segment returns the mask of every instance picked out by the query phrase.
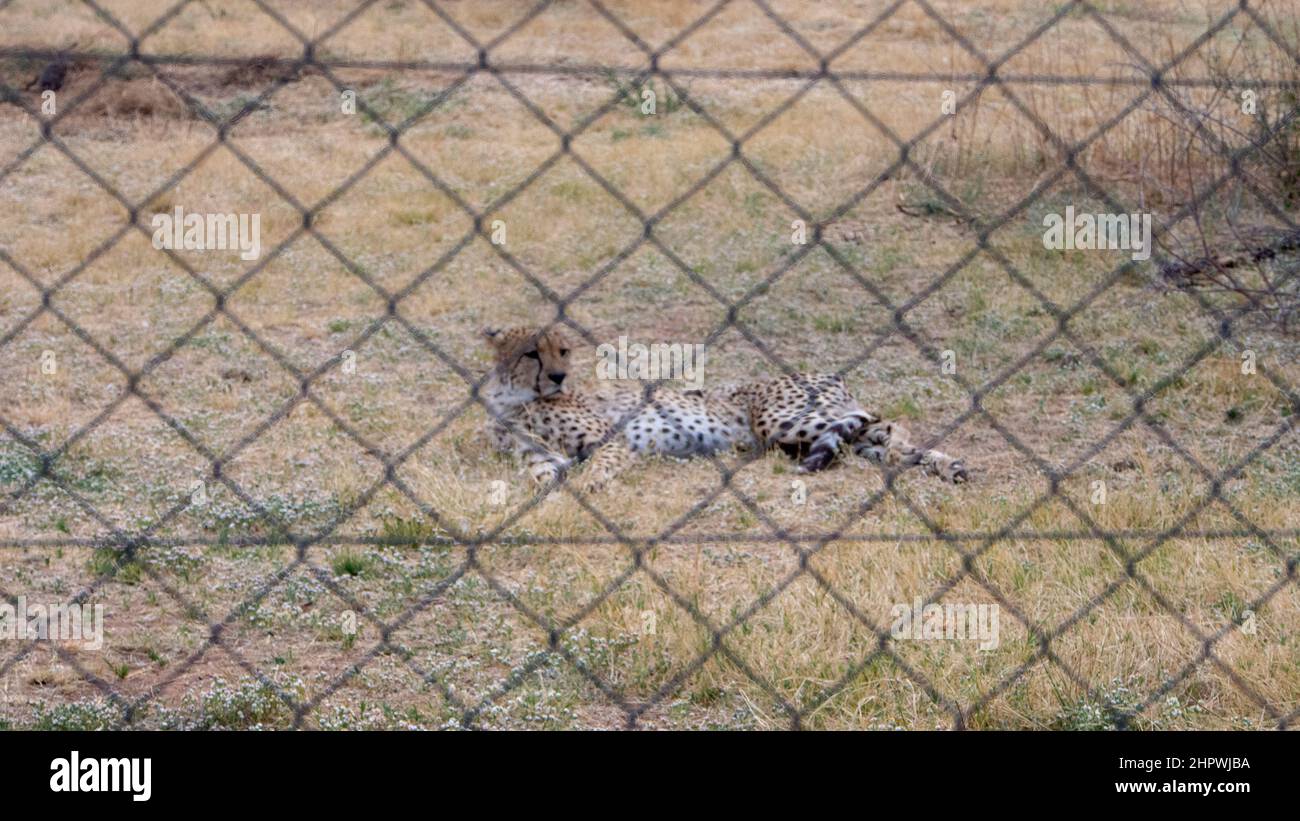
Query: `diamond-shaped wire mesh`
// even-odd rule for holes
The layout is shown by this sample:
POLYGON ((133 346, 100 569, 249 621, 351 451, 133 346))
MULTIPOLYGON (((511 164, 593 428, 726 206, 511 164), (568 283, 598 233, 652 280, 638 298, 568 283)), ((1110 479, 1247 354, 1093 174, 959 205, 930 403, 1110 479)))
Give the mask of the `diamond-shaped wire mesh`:
MULTIPOLYGON (((931 700, 956 729, 1045 665, 1105 707, 1103 723, 1122 728, 1210 664, 1257 707, 1262 724, 1286 728, 1300 715, 1300 706, 1263 691, 1215 652, 1250 613, 1296 587, 1295 530, 1258 527, 1227 491, 1267 451, 1288 445, 1300 399, 1281 373, 1261 360, 1258 373, 1283 397, 1282 422, 1252 449, 1214 470, 1171 433, 1152 403, 1221 347, 1242 348, 1234 327, 1259 300, 1233 308, 1188 289, 1216 332, 1140 391, 1104 347, 1072 326, 1136 269, 1126 261, 1066 300, 1005 250, 998 236, 1011 224, 1028 220, 1063 180, 1120 215, 1135 210, 1088 166, 1089 149, 1146 103, 1161 103, 1217 151, 1226 172, 1167 209, 1154 234, 1165 238, 1228 184, 1240 184, 1293 233, 1288 203, 1276 203, 1242 167, 1270 150, 1271 138, 1295 128, 1296 83, 1280 78, 1248 87, 1289 93, 1290 107, 1273 132, 1235 148, 1218 139, 1176 93, 1208 82, 1177 76, 1177 68, 1218 35, 1256 27, 1296 66, 1300 57, 1252 3, 1230 3, 1168 61, 1154 60, 1093 3, 1072 0, 1053 10, 1025 37, 981 48, 929 0, 880 3, 843 42, 823 44, 799 19, 816 11, 770 0, 726 0, 693 6, 674 32, 639 32, 618 3, 592 0, 580 5, 621 37, 628 58, 616 65, 520 60, 511 46, 556 0, 502 5, 497 31, 468 25, 459 4, 432 0, 401 4, 423 14, 440 60, 321 57, 378 3, 368 0, 309 34, 300 16, 272 0, 252 0, 245 9, 288 40, 287 57, 156 53, 148 44, 201 4, 182 0, 153 20, 138 20, 105 0, 82 0, 93 19, 122 39, 114 54, 6 41, 0 57, 28 61, 81 60, 98 66, 99 78, 50 116, 6 84, 0 92, 40 133, 0 170, 1 183, 42 150, 55 153, 124 219, 108 235, 88 240, 78 263, 53 282, 0 244, 0 260, 31 286, 36 304, 15 324, 0 325, 0 350, 49 317, 97 356, 121 388, 63 442, 44 442, 15 419, 19 409, 0 404, 0 424, 33 464, 0 502, 6 516, 45 485, 67 495, 105 534, 93 539, 8 539, 12 548, 94 548, 98 577, 71 600, 85 603, 128 571, 143 575, 183 613, 200 636, 148 692, 136 693, 90 668, 74 651, 54 645, 58 660, 114 706, 113 727, 134 727, 161 690, 205 676, 218 652, 275 694, 300 727, 375 667, 433 688, 451 709, 453 726, 478 727, 485 714, 556 659, 569 666, 631 727, 675 698, 686 682, 720 660, 752 683, 795 729, 881 662, 899 671, 899 686, 931 700), (797 371, 744 312, 759 307, 817 253, 878 304, 885 324, 837 370, 847 375, 899 340, 937 370, 945 354, 915 309, 981 261, 999 268, 1049 330, 1007 366, 977 378, 951 373, 966 407, 924 443, 935 448, 964 427, 981 426, 1042 475, 1043 492, 977 532, 952 532, 896 471, 847 507, 840 526, 814 533, 781 524, 737 478, 765 454, 713 460, 717 483, 667 526, 648 534, 628 533, 598 495, 579 492, 566 481, 524 502, 486 530, 464 527, 455 510, 423 499, 402 472, 466 413, 492 413, 478 393, 486 380, 403 309, 473 248, 487 248, 567 327, 593 345, 600 340, 578 317, 618 270, 654 253, 692 298, 715 302, 721 321, 702 339, 706 345, 736 334, 761 356, 766 372, 797 371), (256 263, 220 278, 173 249, 161 251, 190 283, 197 308, 138 362, 114 352, 113 340, 58 299, 121 245, 153 234, 143 217, 219 156, 230 158, 260 183, 267 202, 282 208, 274 243, 256 263), (900 651, 888 628, 814 560, 843 543, 941 544, 954 572, 917 600, 931 605, 960 587, 990 598, 1025 631, 1023 662, 978 673, 977 698, 963 702, 900 651), (100 510, 80 482, 59 467, 113 415, 136 402, 198 457, 202 477, 240 501, 269 530, 233 538, 168 534, 193 509, 186 494, 125 524, 100 510), (345 73, 360 70, 382 76, 435 71, 451 78, 439 92, 401 107, 356 94, 356 109, 388 142, 342 180, 312 180, 312 168, 296 172, 311 194, 281 180, 284 162, 235 137, 240 125, 308 71, 340 94, 354 93, 345 73), (128 69, 139 68, 211 135, 211 142, 141 191, 127 192, 61 137, 60 128, 128 69), (683 205, 733 172, 808 227, 808 243, 793 248, 740 294, 725 293, 672 239, 672 219, 683 205), (1060 157, 1013 206, 993 216, 972 210, 919 159, 928 140, 994 92, 1048 154, 1060 157), (373 467, 368 485, 306 529, 249 487, 239 460, 304 407, 347 436, 355 459, 373 467), (1030 364, 1066 344, 1131 406, 1104 435, 1064 461, 1043 454, 987 405, 1030 364), (969 237, 960 255, 899 299, 828 233, 888 182, 912 178, 932 212, 956 217, 969 237), (666 101, 706 124, 719 150, 687 188, 664 201, 649 201, 584 140, 596 123, 628 102, 629 91, 656 81, 666 101), (285 377, 270 414, 226 442, 214 442, 149 387, 219 322, 285 377), (896 158, 866 185, 811 206, 784 170, 755 158, 752 146, 815 93, 853 111, 872 137, 896 148, 896 158), (462 233, 440 239, 423 269, 396 279, 332 235, 329 212, 391 164, 441 197, 461 218, 462 233), (325 666, 322 686, 311 692, 289 687, 240 651, 251 640, 246 625, 281 585, 312 587, 338 598, 379 636, 374 644, 325 666), (492 218, 521 203, 562 167, 602 193, 590 209, 628 228, 579 282, 557 283, 493 237, 492 218), (404 356, 423 357, 450 375, 463 395, 415 441, 393 442, 328 401, 329 384, 349 353, 399 336, 404 356), (1143 531, 1110 528, 1065 489, 1066 481, 1126 435, 1137 432, 1171 450, 1204 482, 1205 492, 1166 526, 1143 531), (1058 649, 1074 629, 1121 593, 1135 588, 1193 651, 1185 666, 1127 703, 1110 703, 1088 670, 1058 649), (422 658, 403 643, 401 632, 433 614, 452 588, 472 582, 509 605, 518 626, 544 636, 542 651, 507 660, 509 675, 477 694, 449 685, 447 660, 422 658), (823 678, 814 697, 792 699, 737 647, 758 613, 795 586, 810 587, 861 634, 852 657, 823 678), (649 559, 661 545, 724 542, 730 534, 698 534, 689 526, 709 506, 734 502, 764 529, 743 538, 788 549, 791 562, 758 597, 712 613, 649 559), (632 698, 566 636, 638 576, 652 594, 685 616, 696 640, 672 656, 649 698, 632 698), (469 186, 438 156, 422 155, 408 133, 456 100, 472 99, 478 82, 502 90, 537 123, 530 158, 507 185, 469 186), (1214 630, 1206 630, 1142 569, 1171 542, 1249 540, 1279 566, 1275 577, 1214 630), (263 309, 250 288, 302 265, 337 266, 341 277, 325 285, 358 306, 355 337, 321 357, 287 351, 248 317, 263 309), (1061 545, 1093 545, 1119 569, 1066 611, 1048 615, 989 578, 983 559, 1017 538, 1047 538, 1061 545), (504 580, 488 551, 504 544, 537 550, 565 543, 620 552, 622 562, 572 614, 549 616, 504 580), (429 582, 379 609, 311 559, 313 547, 434 543, 458 552, 429 582), (173 548, 252 549, 290 544, 295 558, 228 601, 198 601, 140 554, 173 548), (864 41, 895 35, 905 6, 951 41, 953 70, 911 74, 832 66, 864 41), (1097 25, 1127 68, 1066 77, 1018 72, 1015 62, 1066 20, 1081 18, 1097 25), (804 69, 697 65, 677 59, 694 35, 741 9, 764 22, 763 49, 786 49, 804 69), (1064 85, 1127 90, 1133 97, 1089 134, 1059 134, 1036 110, 1034 89, 1064 85), (936 83, 965 89, 909 138, 849 83, 936 83), (351 519, 389 491, 407 500, 434 525, 427 533, 362 538, 341 532, 351 519), (793 94, 753 101, 760 113, 738 127, 688 86, 706 81, 787 83, 793 94), (223 110, 172 75, 176 67, 250 72, 266 86, 223 110), (525 80, 589 81, 613 77, 614 90, 584 112, 557 112, 531 98, 525 80), (554 496, 566 497, 607 533, 596 537, 518 533, 515 527, 554 496), (856 528, 888 499, 924 526, 911 534, 864 534, 856 528), (1083 529, 1035 533, 1034 517, 1051 505, 1069 512, 1083 529), (1239 528, 1197 531, 1197 518, 1211 505, 1226 509, 1239 528), (321 262, 301 260, 294 246, 308 236, 321 246, 321 262)), ((0 662, 0 679, 14 674, 38 647, 33 641, 0 662)), ((967 497, 990 494, 976 480, 967 497)), ((812 185, 818 170, 798 171, 812 185)))

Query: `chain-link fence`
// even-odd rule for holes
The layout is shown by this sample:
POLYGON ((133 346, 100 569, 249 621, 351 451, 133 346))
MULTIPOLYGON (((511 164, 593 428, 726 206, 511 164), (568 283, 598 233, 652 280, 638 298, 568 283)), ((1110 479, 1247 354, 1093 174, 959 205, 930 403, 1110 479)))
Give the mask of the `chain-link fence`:
MULTIPOLYGON (((990 239, 996 231, 1028 214, 1063 179, 1119 215, 1136 209, 1088 166, 1089 149, 1146 104, 1158 103, 1227 169, 1156 219, 1154 261, 1170 270, 1170 236, 1231 184, 1249 193, 1263 211, 1294 233, 1288 205, 1260 182, 1259 159, 1283 176, 1273 149, 1295 129, 1295 75, 1239 80, 1231 90, 1278 95, 1281 114, 1240 144, 1230 145, 1179 92, 1222 85, 1216 78, 1183 78, 1178 68, 1218 35, 1249 25, 1298 67, 1296 48, 1252 2, 1230 3, 1168 61, 1153 63, 1095 3, 1070 0, 999 53, 980 49, 929 0, 899 0, 854 21, 855 34, 829 50, 810 41, 795 12, 765 0, 725 0, 692 8, 691 20, 654 47, 612 4, 591 0, 582 8, 619 30, 640 68, 543 61, 526 65, 498 58, 516 35, 557 3, 519 4, 509 24, 485 39, 437 0, 420 1, 476 55, 474 61, 334 58, 319 47, 379 4, 369 0, 310 37, 275 2, 253 0, 246 12, 293 36, 302 56, 258 59, 255 67, 270 83, 220 112, 177 82, 167 68, 248 69, 247 57, 154 54, 149 41, 195 2, 182 0, 146 25, 128 25, 112 4, 83 0, 99 21, 119 34, 125 46, 114 53, 41 43, 6 44, 0 57, 44 67, 27 88, 0 86, 12 112, 22 111, 40 134, 0 170, 0 182, 13 177, 38 152, 56 152, 128 212, 128 221, 54 281, 46 281, 16 254, 0 245, 0 260, 39 293, 39 306, 2 329, 1 351, 41 317, 56 319, 125 379, 126 389, 54 448, 37 439, 0 404, 0 426, 34 461, 34 469, 10 483, 0 510, 9 515, 41 485, 57 487, 111 536, 88 541, 69 537, 6 539, 10 548, 39 551, 92 546, 103 562, 93 583, 74 593, 73 603, 89 602, 129 565, 206 627, 201 644, 163 672, 153 691, 202 668, 203 658, 219 648, 287 706, 297 727, 381 657, 395 658, 450 705, 459 725, 475 727, 486 710, 556 659, 573 670, 632 726, 674 697, 705 666, 720 659, 767 696, 795 729, 874 666, 886 661, 959 727, 1038 667, 1049 666, 1104 708, 1104 724, 1122 728, 1186 683, 1203 664, 1213 666, 1257 708, 1262 724, 1286 729, 1300 713, 1286 694, 1263 691, 1216 653, 1216 647, 1277 596, 1296 590, 1295 530, 1257 526, 1226 489, 1268 451, 1289 445, 1300 396, 1266 357, 1251 363, 1284 399, 1279 425, 1222 471, 1206 466, 1173 437, 1152 408, 1153 400, 1214 352, 1242 350, 1237 324, 1287 287, 1294 271, 1280 271, 1267 292, 1242 288, 1231 305, 1194 286, 1183 290, 1214 323, 1218 334, 1141 389, 1070 323, 1142 266, 1128 259, 1095 282, 1080 299, 1061 305, 990 239), (1045 490, 1006 521, 958 534, 937 521, 898 479, 911 468, 882 469, 882 486, 855 501, 840 525, 811 535, 779 524, 734 479, 765 454, 761 448, 734 460, 714 457, 717 485, 661 530, 632 534, 607 515, 601 493, 581 493, 568 478, 529 499, 489 530, 462 529, 456 511, 431 505, 402 478, 401 467, 461 415, 490 412, 480 392, 487 380, 402 311, 408 297, 440 275, 475 240, 482 240, 547 307, 546 319, 597 345, 601 338, 575 318, 574 307, 639 250, 652 248, 720 307, 726 318, 702 340, 707 346, 734 332, 761 354, 770 373, 798 371, 742 317, 743 310, 817 251, 886 310, 889 320, 840 372, 858 368, 891 339, 903 339, 939 371, 946 353, 909 313, 954 282, 977 255, 995 261, 1008 280, 1031 294, 1053 330, 990 380, 972 380, 960 368, 944 375, 965 394, 965 410, 918 445, 949 449, 953 432, 969 423, 986 429, 1045 480, 1045 490), (150 207, 221 150, 228 153, 294 212, 301 226, 231 282, 219 283, 174 249, 161 250, 203 293, 210 312, 135 368, 58 304, 57 296, 129 235, 151 236, 150 207), (99 511, 90 493, 59 469, 68 452, 133 398, 188 444, 207 466, 205 478, 278 527, 275 534, 238 540, 240 547, 289 544, 297 554, 229 612, 209 613, 166 573, 140 558, 178 542, 210 549, 229 547, 227 537, 170 537, 166 528, 194 507, 187 495, 137 529, 124 527, 99 511), (865 538, 851 529, 888 499, 900 505, 926 526, 911 538, 942 544, 960 567, 924 597, 922 607, 939 602, 957 586, 972 583, 1025 629, 1031 653, 979 684, 977 699, 960 704, 898 651, 888 625, 858 607, 813 560, 831 544, 865 538), (267 342, 227 302, 303 236, 311 236, 386 306, 384 315, 317 367, 306 367, 267 342), (60 126, 129 67, 140 67, 183 102, 189 116, 212 130, 211 144, 142 197, 126 195, 61 137, 60 126), (403 158, 413 174, 455 203, 472 227, 405 286, 393 289, 318 230, 319 216, 389 156, 403 158), (307 71, 325 80, 388 139, 382 151, 314 205, 303 201, 245 150, 231 132, 307 71), (297 393, 226 448, 215 448, 141 384, 219 317, 227 320, 293 379, 297 393), (557 292, 530 262, 493 239, 493 215, 525 192, 561 159, 570 161, 640 225, 638 235, 572 288, 557 292), (403 143, 408 130, 436 115, 471 79, 487 77, 548 130, 556 145, 535 171, 478 206, 403 143), (740 168, 806 226, 807 239, 737 299, 725 294, 662 237, 661 224, 726 169, 740 168), (232 461, 301 405, 310 405, 382 466, 383 477, 308 533, 297 528, 227 470, 232 461), (809 209, 747 153, 748 146, 813 88, 830 89, 891 144, 897 159, 833 209, 809 209), (650 81, 661 83, 659 99, 699 116, 730 147, 710 172, 659 208, 645 209, 584 158, 579 137, 607 113, 639 102, 650 81), (319 384, 386 326, 402 327, 419 345, 410 355, 426 356, 459 377, 463 399, 413 444, 395 449, 378 445, 319 395, 319 384), (310 697, 293 691, 227 641, 231 629, 287 579, 301 571, 325 588, 379 636, 310 697), (481 698, 468 698, 403 646, 402 631, 468 578, 476 578, 547 637, 546 646, 481 698), (1105 434, 1061 468, 1025 441, 1023 422, 1008 424, 984 404, 1057 341, 1067 341, 1131 403, 1105 434), (998 214, 978 213, 925 165, 925 141, 994 88, 1059 160, 998 214), (793 701, 732 644, 754 616, 795 584, 810 584, 867 630, 875 644, 805 702, 793 701), (338 532, 383 489, 402 495, 436 526, 436 535, 374 538, 369 544, 439 543, 464 551, 433 585, 410 595, 402 612, 381 615, 311 558, 312 547, 367 542, 338 532), (960 220, 969 248, 902 301, 878 286, 872 267, 850 257, 826 230, 892 180, 911 179, 932 212, 960 220), (743 539, 787 548, 798 566, 753 600, 736 601, 724 619, 705 611, 646 559, 659 546, 696 540, 683 527, 720 499, 735 499, 764 529, 743 539), (1198 649, 1186 665, 1128 703, 1107 703, 1097 683, 1056 651, 1057 645, 1118 591, 1139 587, 1198 649), (704 649, 657 683, 648 697, 631 697, 563 637, 636 577, 689 617, 706 638, 704 649), (1009 539, 1024 537, 1026 523, 1049 505, 1063 505, 1084 528, 1049 535, 1057 543, 1100 541, 1124 570, 1062 619, 1044 623, 979 569, 978 559, 1009 539), (1168 526, 1139 533, 1109 528, 1061 487, 1072 475, 1132 430, 1162 443, 1189 466, 1208 491, 1168 526), (1190 535, 1199 514, 1213 504, 1227 510, 1238 526, 1198 535, 1221 544, 1248 538, 1277 566, 1277 578, 1213 631, 1196 624, 1145 575, 1142 564, 1170 540, 1190 535), (626 552, 627 567, 573 614, 558 620, 532 607, 493 574, 481 551, 500 545, 611 544, 626 552), (740 5, 757 12, 816 68, 665 68, 665 59, 702 29, 740 5), (903 7, 922 13, 978 71, 928 73, 835 69, 835 62, 866 37, 886 31, 903 7), (1006 67, 1065 20, 1094 22, 1130 61, 1126 71, 1072 77, 1019 75, 1006 67), (1063 86, 1132 88, 1134 98, 1081 140, 1060 135, 1025 97, 1026 88, 1063 86), (849 82, 943 83, 968 89, 937 105, 933 121, 905 140, 845 86, 849 82), (798 90, 743 130, 733 130, 691 92, 691 80, 764 81, 793 82, 798 90), (397 118, 340 75, 355 68, 378 73, 447 72, 457 79, 397 118), (563 126, 513 81, 519 76, 575 80, 618 77, 602 105, 563 126), (554 495, 568 497, 608 532, 598 538, 517 535, 510 530, 554 495), (59 92, 73 64, 94 66, 98 77, 50 114, 30 92, 59 92)), ((112 727, 134 727, 155 696, 130 693, 57 643, 52 652, 112 705, 112 727)), ((0 662, 1 681, 41 647, 28 640, 0 662)), ((1287 255, 1286 241, 1245 251, 1249 264, 1264 264, 1287 255)), ((1180 268, 1229 270, 1239 263, 1208 254, 1180 268)), ((962 503, 990 492, 976 476, 962 503)))

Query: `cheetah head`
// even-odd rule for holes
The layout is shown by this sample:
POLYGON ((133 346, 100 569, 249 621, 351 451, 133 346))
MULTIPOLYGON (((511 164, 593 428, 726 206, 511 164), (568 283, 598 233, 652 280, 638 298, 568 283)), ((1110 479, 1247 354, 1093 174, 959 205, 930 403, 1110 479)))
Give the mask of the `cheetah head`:
POLYGON ((500 330, 488 329, 482 333, 493 349, 496 357, 495 378, 499 394, 495 397, 502 404, 517 405, 532 401, 540 397, 548 397, 562 392, 567 374, 571 344, 565 334, 558 328, 541 329, 530 327, 518 327, 500 330))

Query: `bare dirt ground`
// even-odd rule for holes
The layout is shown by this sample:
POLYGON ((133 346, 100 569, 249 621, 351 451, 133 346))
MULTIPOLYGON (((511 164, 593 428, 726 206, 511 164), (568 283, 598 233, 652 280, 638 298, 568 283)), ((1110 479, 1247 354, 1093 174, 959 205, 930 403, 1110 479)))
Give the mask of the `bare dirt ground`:
MULTIPOLYGON (((1118 201, 1196 234, 1185 207, 1227 168, 1183 150, 1186 135, 1132 83, 1081 83, 1079 77, 1131 78, 1142 57, 1157 65, 1204 40, 1170 77, 1208 77, 1217 54, 1289 55, 1244 17, 1205 35, 1233 2, 1096 3, 1093 11, 1018 1, 906 3, 864 36, 854 36, 892 3, 772 1, 731 3, 606 1, 625 32, 586 2, 441 1, 372 3, 267 1, 282 23, 251 2, 197 1, 150 30, 168 2, 17 3, 0 10, 0 90, 17 96, 0 114, 0 594, 36 602, 78 600, 105 606, 104 647, 0 640, 0 727, 271 727, 665 727, 976 728, 1247 728, 1276 726, 1300 708, 1300 455, 1295 428, 1298 338, 1232 294, 1174 288, 1123 251, 1045 251, 1045 213, 1111 210, 1025 112, 1069 142, 1106 128, 1075 163, 1118 201), (781 452, 693 462, 648 458, 599 494, 537 496, 519 465, 479 440, 485 414, 468 392, 490 363, 481 328, 556 320, 555 298, 588 341, 707 342, 707 385, 797 370, 842 370, 864 404, 968 461, 974 481, 956 488, 907 471, 888 489, 877 467, 857 459, 805 478, 781 452), (888 640, 892 607, 919 598, 1000 606, 1000 643, 888 640), (262 254, 154 249, 150 219, 175 210, 260 214, 262 254), (63 48, 74 50, 45 143, 37 74, 63 48), (944 91, 963 101, 989 70, 954 35, 992 57, 1031 37, 998 71, 1011 79, 945 115, 944 91), (650 63, 628 32, 656 50, 702 19, 657 61, 671 79, 631 80, 650 63), (158 59, 109 67, 130 45, 115 23, 140 36, 139 53, 158 59), (823 244, 790 241, 799 219, 825 223, 823 244), (312 40, 322 66, 294 66, 304 48, 286 24, 312 40), (899 144, 918 135, 917 167, 897 167, 899 144), (800 40, 847 78, 832 83, 800 40), (641 112, 642 89, 655 93, 656 113, 641 112)), ((1268 209, 1249 193, 1213 208, 1283 226, 1295 202, 1268 209)), ((573 380, 594 386, 594 351, 584 344, 573 380)), ((1265 20, 1295 19, 1294 3, 1261 4, 1265 20)), ((1261 100, 1286 108, 1285 88, 1262 85, 1261 100)))

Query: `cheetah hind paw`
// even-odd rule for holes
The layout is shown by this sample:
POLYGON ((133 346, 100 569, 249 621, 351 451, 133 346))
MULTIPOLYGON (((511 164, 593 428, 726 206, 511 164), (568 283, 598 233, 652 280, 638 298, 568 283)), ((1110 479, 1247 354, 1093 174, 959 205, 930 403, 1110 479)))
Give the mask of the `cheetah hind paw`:
POLYGON ((932 471, 944 481, 954 484, 961 484, 970 481, 969 473, 962 460, 944 455, 940 458, 934 460, 931 464, 932 471))
POLYGON ((831 449, 815 449, 805 458, 800 462, 797 472, 801 474, 817 472, 823 470, 828 467, 836 455, 836 451, 831 449))

